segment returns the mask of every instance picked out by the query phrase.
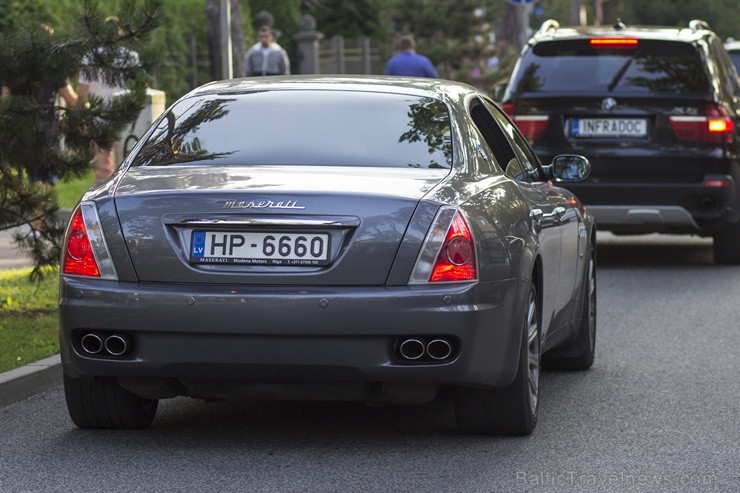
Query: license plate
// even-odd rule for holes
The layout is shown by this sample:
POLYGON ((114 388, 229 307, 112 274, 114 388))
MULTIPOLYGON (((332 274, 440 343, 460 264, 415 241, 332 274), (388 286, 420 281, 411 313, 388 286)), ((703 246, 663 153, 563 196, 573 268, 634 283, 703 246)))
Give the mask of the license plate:
POLYGON ((571 120, 571 135, 575 137, 643 137, 647 135, 647 119, 612 119, 608 118, 596 119, 577 118, 571 120))
POLYGON ((329 264, 330 238, 327 233, 242 232, 193 231, 190 253, 190 263, 273 265, 300 266, 320 266, 329 264))

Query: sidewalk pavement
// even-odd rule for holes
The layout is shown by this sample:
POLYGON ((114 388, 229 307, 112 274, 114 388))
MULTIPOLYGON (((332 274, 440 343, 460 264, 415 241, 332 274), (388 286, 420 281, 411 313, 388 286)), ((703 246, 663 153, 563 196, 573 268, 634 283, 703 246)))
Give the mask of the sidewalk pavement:
MULTIPOLYGON (((58 354, 37 362, 0 374, 0 408, 21 400, 59 385, 62 379, 62 374, 60 357, 58 354)), ((29 267, 33 265, 31 260, 24 252, 19 250, 13 239, 14 232, 23 232, 22 227, 11 230, 0 231, 0 270, 29 267)))
POLYGON ((24 228, 14 228, 16 229, 0 231, 0 269, 9 269, 29 267, 32 266, 32 262, 25 252, 20 251, 13 239, 15 232, 24 232, 24 228))
POLYGON ((62 380, 62 367, 60 358, 58 354, 34 363, 0 374, 0 408, 30 397, 36 394, 58 386, 62 380))

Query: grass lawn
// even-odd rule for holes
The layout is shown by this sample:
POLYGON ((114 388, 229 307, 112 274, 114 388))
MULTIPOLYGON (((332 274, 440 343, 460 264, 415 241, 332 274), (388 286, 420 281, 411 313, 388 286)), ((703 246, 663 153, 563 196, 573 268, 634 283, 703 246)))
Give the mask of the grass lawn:
POLYGON ((30 268, 0 270, 0 372, 4 372, 58 353, 59 349, 57 330, 58 326, 57 308, 58 288, 58 269, 50 269, 45 272, 44 280, 39 284, 29 281, 30 268))
POLYGON ((94 181, 93 172, 89 171, 86 175, 81 178, 60 181, 55 188, 59 207, 63 209, 72 209, 86 190, 91 186, 94 181))
MULTIPOLYGON (((57 330, 58 326, 57 304, 58 294, 58 268, 46 270, 43 281, 39 284, 29 281, 30 268, 0 270, 0 373, 13 369, 58 353, 59 347, 57 330)), ((55 187, 59 208, 71 210, 94 180, 92 170, 83 177, 59 182, 55 187)))

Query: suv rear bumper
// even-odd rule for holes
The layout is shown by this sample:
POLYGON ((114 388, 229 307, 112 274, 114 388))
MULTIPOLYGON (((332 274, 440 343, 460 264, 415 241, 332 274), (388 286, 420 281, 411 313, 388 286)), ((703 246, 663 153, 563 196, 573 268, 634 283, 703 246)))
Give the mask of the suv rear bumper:
POLYGON ((692 184, 680 183, 607 183, 589 182, 558 184, 574 192, 594 215, 599 229, 626 233, 645 233, 652 232, 713 234, 726 223, 736 223, 740 218, 735 180, 729 175, 707 175, 701 183, 692 184))

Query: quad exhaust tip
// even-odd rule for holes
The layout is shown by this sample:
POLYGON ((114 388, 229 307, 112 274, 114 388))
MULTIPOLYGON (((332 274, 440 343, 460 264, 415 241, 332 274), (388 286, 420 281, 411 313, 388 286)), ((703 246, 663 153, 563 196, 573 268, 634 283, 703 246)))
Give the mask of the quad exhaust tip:
POLYGON ((417 360, 423 356, 425 352, 425 346, 420 340, 416 339, 405 339, 400 343, 399 351, 402 357, 408 360, 417 360))
POLYGON ((447 340, 443 339, 434 339, 427 344, 426 349, 427 354, 434 360, 443 360, 449 357, 452 353, 452 346, 447 340))
POLYGON ((401 360, 411 362, 421 361, 432 362, 441 362, 451 359, 455 350, 452 338, 442 337, 431 337, 427 338, 401 338, 397 347, 397 355, 401 360))
POLYGON ((100 353, 103 348, 103 342, 101 338, 98 334, 92 333, 86 333, 81 339, 81 347, 86 353, 95 355, 100 353))
POLYGON ((133 345, 132 337, 126 334, 115 333, 87 332, 83 334, 80 340, 80 345, 85 354, 103 356, 112 356, 117 357, 127 355, 132 351, 133 345))

